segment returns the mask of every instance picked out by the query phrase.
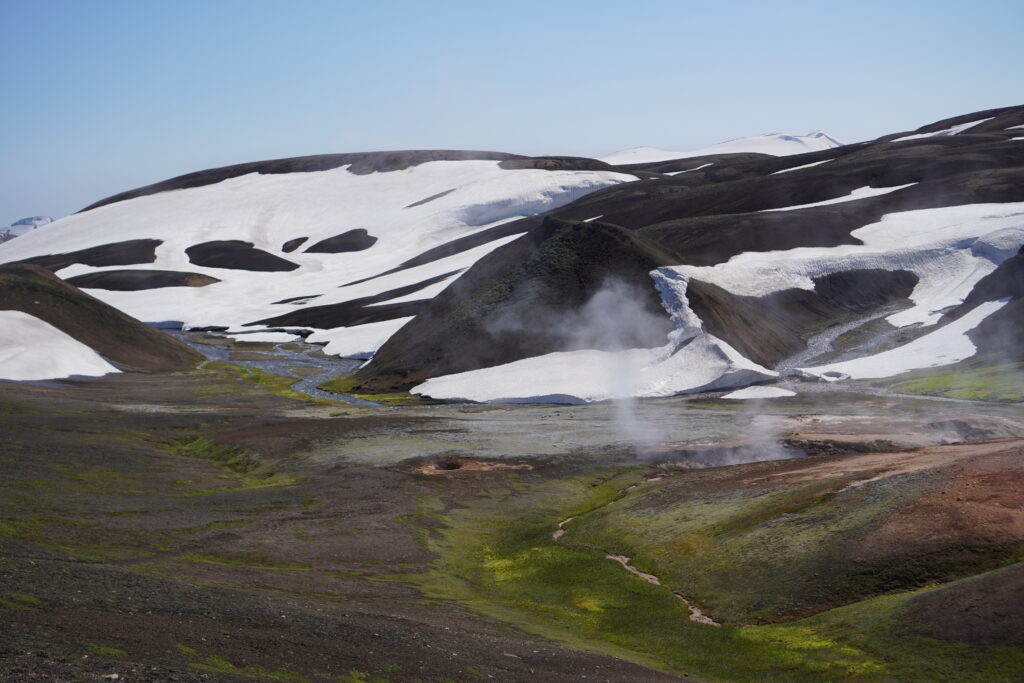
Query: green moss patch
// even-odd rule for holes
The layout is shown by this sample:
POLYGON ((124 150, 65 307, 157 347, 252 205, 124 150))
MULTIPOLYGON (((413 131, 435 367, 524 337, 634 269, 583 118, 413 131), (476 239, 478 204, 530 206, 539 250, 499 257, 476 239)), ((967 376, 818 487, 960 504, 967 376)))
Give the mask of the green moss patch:
POLYGON ((328 391, 350 395, 354 397, 383 405, 394 406, 436 405, 446 402, 415 395, 405 392, 377 393, 354 393, 353 389, 358 383, 351 375, 347 375, 334 378, 322 384, 318 388, 328 391))
POLYGON ((93 654, 107 657, 126 658, 129 654, 125 651, 117 648, 109 647, 93 643, 85 643, 86 648, 93 654))
POLYGON ((240 554, 193 554, 183 555, 181 559, 195 563, 252 568, 266 570, 289 571, 308 571, 309 567, 292 564, 283 564, 270 557, 254 553, 244 553, 240 554))
POLYGON ((290 485, 296 482, 297 478, 277 472, 275 467, 267 463, 257 454, 251 450, 228 444, 217 443, 201 436, 179 437, 161 445, 167 450, 176 456, 202 459, 210 461, 223 470, 236 476, 245 487, 250 488, 290 485))
POLYGON ((1010 363, 986 364, 984 360, 946 368, 916 371, 883 381, 874 382, 898 393, 930 395, 981 401, 1024 402, 1024 363, 1010 363))

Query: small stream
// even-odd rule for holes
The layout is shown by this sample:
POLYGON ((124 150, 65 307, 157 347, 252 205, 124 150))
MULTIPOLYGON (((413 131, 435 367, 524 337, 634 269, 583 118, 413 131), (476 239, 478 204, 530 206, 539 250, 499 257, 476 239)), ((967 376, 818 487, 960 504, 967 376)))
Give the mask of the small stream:
POLYGON ((317 388, 320 384, 353 371, 364 361, 327 358, 314 355, 320 347, 297 341, 277 343, 271 349, 251 352, 268 355, 267 359, 251 360, 231 360, 232 348, 210 344, 205 344, 193 341, 182 330, 164 329, 168 334, 186 343, 207 358, 200 368, 208 362, 222 362, 269 372, 297 380, 289 387, 294 391, 315 398, 338 401, 353 405, 379 407, 379 404, 349 395, 327 391, 317 388), (316 368, 319 372, 306 376, 292 368, 316 368), (301 352, 283 347, 301 345, 301 352))
MULTIPOLYGON (((605 558, 617 562, 627 571, 653 585, 662 586, 660 580, 657 576, 641 571, 630 563, 630 558, 624 555, 601 551, 605 553, 605 558)), ((718 627, 722 625, 705 614, 679 591, 671 591, 675 596, 684 603, 690 613, 689 619, 697 623, 718 627)), ((605 506, 613 504, 623 499, 628 493, 642 484, 649 483, 660 480, 661 476, 652 478, 646 478, 630 485, 619 491, 619 496, 588 512, 592 512, 605 506)), ((566 525, 579 517, 571 516, 559 522, 552 534, 553 541, 558 542, 566 532, 566 525)))
MULTIPOLYGON (((804 367, 813 359, 833 351, 833 344, 836 339, 847 332, 879 318, 891 315, 894 311, 886 310, 842 324, 832 326, 822 332, 807 339, 807 345, 806 349, 780 362, 775 369, 781 372, 797 368, 804 367)), ((837 362, 835 359, 829 362, 837 362)))

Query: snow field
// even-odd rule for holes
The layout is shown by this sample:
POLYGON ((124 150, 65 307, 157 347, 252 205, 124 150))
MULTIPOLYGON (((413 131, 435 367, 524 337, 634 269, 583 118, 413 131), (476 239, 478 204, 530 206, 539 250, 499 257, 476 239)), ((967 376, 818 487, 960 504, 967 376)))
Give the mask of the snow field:
POLYGON ((29 314, 14 310, 0 310, 0 379, 21 381, 60 378, 76 375, 87 376, 99 376, 120 371, 93 350, 50 324, 29 314))
MULTIPOLYGON (((223 281, 201 288, 181 287, 125 292, 90 289, 92 295, 142 320, 181 320, 186 327, 226 326, 235 331, 246 323, 295 310, 273 302, 295 297, 321 295, 302 305, 317 306, 371 296, 453 271, 463 271, 481 257, 518 236, 507 237, 436 262, 350 287, 340 286, 384 272, 433 247, 517 218, 559 207, 603 187, 636 179, 631 175, 600 171, 504 170, 494 161, 435 161, 392 172, 354 175, 345 167, 319 172, 262 175, 255 173, 196 188, 164 192, 122 201, 61 219, 0 247, 0 261, 11 261, 43 254, 73 251, 97 245, 96 234, 103 234, 102 244, 141 238, 162 239, 155 263, 116 266, 122 269, 160 269, 203 273, 223 281), (258 272, 197 266, 189 261, 184 249, 210 240, 241 240, 300 265, 291 272, 258 272), (321 240, 355 228, 363 228, 379 240, 365 251, 335 254, 306 254, 301 250, 321 240), (296 251, 285 255, 279 249, 286 240, 304 236, 310 238, 296 251), (416 206, 408 206, 443 192, 449 193, 416 206)), ((454 277, 394 301, 428 299, 449 284, 454 277)), ((108 269, 75 265, 58 272, 63 277, 108 269)), ((353 345, 365 352, 365 335, 355 331, 353 345)), ((344 348, 338 333, 333 348, 344 348)))

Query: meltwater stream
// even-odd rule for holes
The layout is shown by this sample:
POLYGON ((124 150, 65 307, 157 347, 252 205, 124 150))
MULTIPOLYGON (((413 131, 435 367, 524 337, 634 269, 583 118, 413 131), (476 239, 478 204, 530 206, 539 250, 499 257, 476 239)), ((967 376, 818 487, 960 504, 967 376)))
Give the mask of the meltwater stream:
POLYGON ((222 346, 194 342, 181 330, 165 329, 164 331, 187 344, 205 356, 208 361, 223 362, 261 370, 296 379, 290 388, 295 391, 311 397, 337 401, 360 406, 379 406, 379 404, 346 394, 325 391, 317 386, 337 377, 351 372, 361 365, 361 361, 319 357, 313 354, 320 348, 297 341, 275 344, 271 349, 251 352, 268 355, 266 359, 231 360, 232 349, 222 346), (308 376, 296 371, 296 368, 314 368, 320 371, 308 376), (284 348, 286 346, 301 347, 301 351, 284 348))

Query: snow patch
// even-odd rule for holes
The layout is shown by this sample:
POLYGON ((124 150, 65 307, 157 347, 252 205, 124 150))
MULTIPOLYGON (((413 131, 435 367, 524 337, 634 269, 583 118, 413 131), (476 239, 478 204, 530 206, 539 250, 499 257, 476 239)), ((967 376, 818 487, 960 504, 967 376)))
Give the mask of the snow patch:
POLYGON ((695 339, 674 352, 671 346, 653 349, 634 349, 616 352, 587 350, 552 353, 489 368, 433 378, 413 388, 412 393, 438 398, 462 399, 483 402, 551 402, 553 397, 563 397, 558 402, 589 402, 631 397, 662 397, 686 392, 707 391, 741 386, 775 376, 774 372, 746 360, 724 342, 709 335, 695 339))
POLYGON ((986 118, 971 122, 955 125, 943 130, 927 133, 915 134, 894 139, 890 142, 897 142, 918 139, 956 135, 975 126, 993 119, 993 117, 986 118))
POLYGON ((323 353, 349 358, 368 359, 392 336, 402 327, 414 317, 410 316, 402 318, 348 327, 341 327, 328 330, 320 330, 307 337, 306 341, 312 343, 327 343, 323 353))
POLYGON ((833 161, 835 159, 827 159, 825 160, 811 163, 789 168, 774 172, 769 175, 775 175, 799 170, 813 167, 833 161))
POLYGON ((751 386, 722 396, 723 399, 737 400, 752 400, 797 396, 795 392, 778 387, 758 386, 751 386))
POLYGON ((903 185, 890 187, 874 188, 867 186, 855 189, 848 194, 837 198, 811 203, 764 210, 760 212, 772 212, 797 210, 805 208, 828 205, 847 202, 886 194, 897 191, 916 184, 915 182, 903 185))
POLYGON ((697 171, 714 165, 712 161, 712 163, 706 163, 691 169, 687 169, 682 171, 670 172, 666 172, 665 175, 673 176, 686 173, 697 171))
POLYGON ((802 371, 829 381, 846 378, 859 379, 869 379, 889 377, 913 370, 953 364, 971 357, 977 350, 966 333, 976 327, 987 317, 1002 308, 1009 299, 982 303, 960 318, 937 329, 903 346, 877 354, 842 362, 806 368, 802 371))
POLYGON ((105 360, 93 350, 47 322, 24 312, 15 310, 1 310, 0 315, 0 379, 23 381, 60 378, 72 376, 99 376, 120 371, 105 360))

